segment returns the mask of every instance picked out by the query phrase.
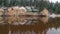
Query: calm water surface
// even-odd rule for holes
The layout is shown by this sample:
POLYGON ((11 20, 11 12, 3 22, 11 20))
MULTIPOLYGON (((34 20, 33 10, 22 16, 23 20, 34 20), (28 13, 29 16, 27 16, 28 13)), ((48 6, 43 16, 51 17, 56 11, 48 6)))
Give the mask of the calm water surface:
POLYGON ((8 19, 4 18, 2 19, 0 18, 0 22, 1 22, 1 24, 0 24, 0 34, 60 34, 60 18, 48 18, 48 17, 20 17, 20 19, 18 17, 16 21, 15 18, 8 18, 8 19), (26 23, 22 25, 21 24, 17 24, 17 25, 16 24, 14 25, 15 22, 18 22, 21 23, 22 22, 22 23, 25 22, 26 19, 26 23), (2 24, 2 23, 8 23, 8 24, 2 24), (23 19, 23 20, 20 20, 20 19, 23 19), (12 20, 12 23, 11 23, 11 20, 12 20), (20 21, 22 21, 20 22, 20 21), (14 20, 13 19, 14 19, 14 20), (18 21, 17 20, 18 20, 18 21), (20 20, 20 21, 19 21, 20 20), (15 22, 14 22, 15 21, 15 22), (9 23, 8 23, 9 22, 9 23))

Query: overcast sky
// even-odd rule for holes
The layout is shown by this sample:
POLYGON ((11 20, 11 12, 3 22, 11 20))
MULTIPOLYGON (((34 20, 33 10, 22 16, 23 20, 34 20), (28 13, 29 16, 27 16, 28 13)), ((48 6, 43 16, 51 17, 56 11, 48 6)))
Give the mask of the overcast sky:
POLYGON ((56 1, 60 2, 60 0, 49 0, 51 3, 51 1, 55 3, 56 1))

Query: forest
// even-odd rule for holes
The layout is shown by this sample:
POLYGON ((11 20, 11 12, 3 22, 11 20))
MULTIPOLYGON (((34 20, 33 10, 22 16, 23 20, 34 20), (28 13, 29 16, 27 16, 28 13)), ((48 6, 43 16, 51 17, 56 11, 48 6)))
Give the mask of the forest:
POLYGON ((31 6, 29 7, 33 6, 38 9, 41 10, 44 8, 47 8, 48 10, 57 14, 60 14, 60 2, 56 1, 56 3, 50 2, 48 1, 50 0, 0 0, 0 7, 6 7, 19 6, 31 6))

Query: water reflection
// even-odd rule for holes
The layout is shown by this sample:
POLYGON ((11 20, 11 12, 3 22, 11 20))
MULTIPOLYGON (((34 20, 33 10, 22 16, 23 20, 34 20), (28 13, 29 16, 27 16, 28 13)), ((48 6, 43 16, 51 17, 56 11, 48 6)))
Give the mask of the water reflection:
POLYGON ((44 23, 48 23, 48 21, 49 17, 41 17, 40 20, 41 21, 44 23))
MULTIPOLYGON (((5 17, 6 21, 7 21, 9 22, 6 22, 10 24, 0 25, 0 34, 52 34, 52 33, 55 34, 57 32, 59 34, 60 32, 59 33, 60 29, 59 26, 60 28, 60 18, 54 18, 54 19, 46 17, 27 17, 23 16, 25 17, 20 16, 22 17, 17 17, 17 18, 13 16, 12 17, 8 17, 7 20, 5 17), (20 25, 13 25, 15 22, 15 24, 18 23, 20 25), (25 22, 23 25, 20 24, 22 23, 25 22), (51 31, 53 32, 51 33, 50 33, 51 31), (59 27, 59 31, 58 29, 59 27), (51 30, 55 30, 53 31, 51 30), (25 20, 26 20, 27 21, 25 21, 25 20), (12 24, 12 25, 11 26, 11 24, 12 24), (54 29, 52 29, 52 28, 53 28, 54 29)), ((5 21, 4 19, 0 19, 0 21, 5 21)), ((1 18, 2 18, 2 17, 1 16, 1 18)))
POLYGON ((0 34, 8 34, 9 28, 7 25, 0 25, 0 34))
POLYGON ((33 25, 37 22, 42 21, 40 22, 47 23, 48 21, 48 17, 40 17, 42 18, 38 17, 24 17, 26 16, 22 17, 15 17, 11 16, 13 17, 8 17, 8 22, 9 24, 13 24, 17 25, 15 24, 20 25, 18 24, 22 25, 26 24, 24 25, 32 25, 33 23, 33 25))
POLYGON ((0 17, 0 23, 1 23, 5 22, 3 21, 3 17, 0 17))
POLYGON ((24 16, 18 17, 11 16, 13 17, 8 17, 8 23, 10 24, 17 25, 21 24, 19 25, 25 25, 23 24, 27 25, 31 24, 31 22, 35 20, 36 21, 39 21, 37 19, 39 18, 37 17, 28 17, 24 16))

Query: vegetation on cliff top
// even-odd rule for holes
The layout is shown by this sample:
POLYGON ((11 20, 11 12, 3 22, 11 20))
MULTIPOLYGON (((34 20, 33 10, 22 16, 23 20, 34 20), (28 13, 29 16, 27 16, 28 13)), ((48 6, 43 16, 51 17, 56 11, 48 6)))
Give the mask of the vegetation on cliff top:
POLYGON ((45 1, 43 0, 0 0, 0 7, 5 7, 18 6, 33 6, 38 9, 41 10, 44 8, 47 8, 48 10, 58 14, 60 14, 60 9, 59 11, 60 7, 60 3, 57 1, 56 3, 50 2, 46 0, 45 1))

